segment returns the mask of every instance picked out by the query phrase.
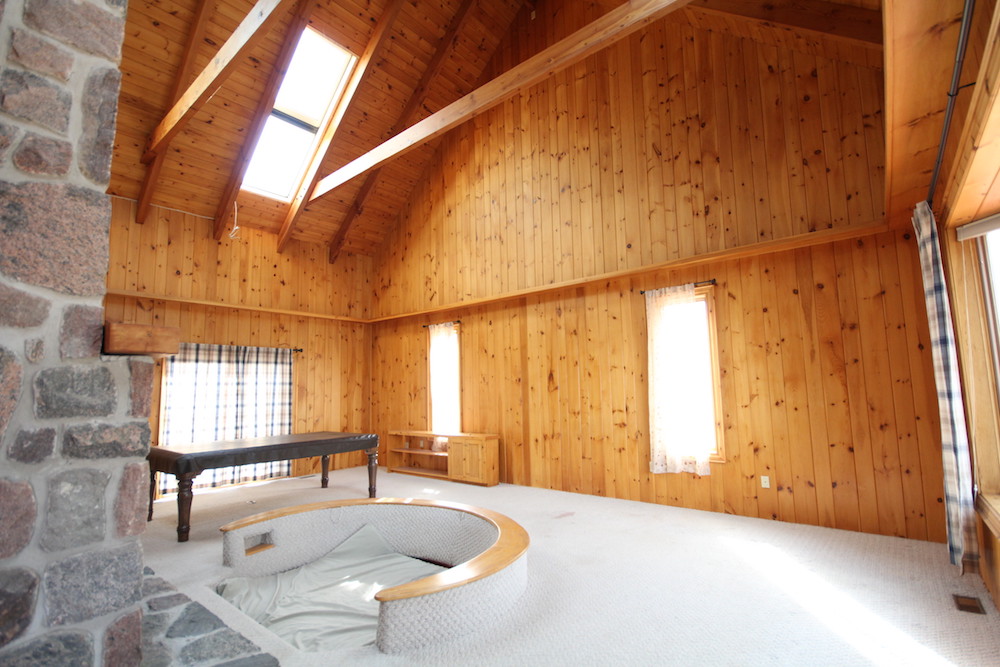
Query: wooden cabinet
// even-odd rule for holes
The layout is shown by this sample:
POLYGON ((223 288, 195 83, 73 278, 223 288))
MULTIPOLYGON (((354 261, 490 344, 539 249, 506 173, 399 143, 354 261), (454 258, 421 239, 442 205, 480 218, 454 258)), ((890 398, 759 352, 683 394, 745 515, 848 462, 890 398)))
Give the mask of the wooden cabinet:
POLYGON ((490 486, 499 483, 499 437, 494 434, 461 433, 457 434, 438 434, 427 431, 389 431, 387 443, 387 471, 399 472, 490 486))

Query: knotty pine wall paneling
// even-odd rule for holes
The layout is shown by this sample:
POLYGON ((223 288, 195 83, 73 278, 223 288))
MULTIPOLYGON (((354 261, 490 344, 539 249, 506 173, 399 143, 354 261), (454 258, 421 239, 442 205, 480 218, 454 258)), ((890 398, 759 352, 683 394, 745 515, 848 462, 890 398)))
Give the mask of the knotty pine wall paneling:
MULTIPOLYGON (((278 255, 274 236, 253 229, 241 229, 238 239, 213 240, 211 220, 155 207, 144 225, 134 223, 134 201, 113 198, 109 270, 105 314, 108 321, 180 327, 185 342, 303 348, 294 358, 293 428, 296 433, 322 430, 364 432, 370 431, 371 330, 367 324, 338 318, 362 317, 366 314, 370 263, 366 258, 343 257, 344 264, 329 265, 324 248, 291 242, 288 252, 278 255)), ((365 464, 363 452, 332 456, 334 469, 365 464)), ((319 472, 319 458, 294 462, 294 475, 319 472)), ((158 432, 159 396, 157 380, 151 419, 154 443, 158 432)))
MULTIPOLYGON (((897 232, 583 286, 455 311, 426 320, 461 319, 463 429, 500 433, 503 482, 941 542, 944 532, 937 412, 915 245, 907 233, 897 232), (726 463, 713 464, 710 476, 650 474, 646 372, 645 306, 640 290, 715 278, 726 463), (771 489, 760 488, 761 475, 771 476, 771 489)), ((383 429, 426 426, 426 333, 420 317, 374 323, 372 421, 383 429)))
MULTIPOLYGON (((729 249, 821 230, 869 226, 882 221, 884 168, 881 70, 663 19, 632 36, 533 87, 449 133, 375 260, 375 316, 397 314, 729 249)), ((501 46, 500 62, 514 61, 534 47, 514 36, 501 46)), ((572 14, 579 3, 567 3, 561 11, 572 14)))

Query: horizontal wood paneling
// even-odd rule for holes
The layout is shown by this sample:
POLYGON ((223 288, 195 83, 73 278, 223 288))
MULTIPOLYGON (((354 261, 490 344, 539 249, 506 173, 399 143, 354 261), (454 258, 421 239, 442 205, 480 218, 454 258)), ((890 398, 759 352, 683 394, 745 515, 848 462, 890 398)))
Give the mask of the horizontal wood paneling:
MULTIPOLYGON (((425 178, 417 185, 397 227, 376 257, 376 315, 399 313, 721 250, 822 229, 867 225, 882 220, 884 184, 881 71, 713 31, 696 29, 677 20, 663 20, 493 109, 447 135, 425 178)), ((501 48, 500 61, 515 62, 537 48, 535 31, 514 32, 501 48)))
MULTIPOLYGON (((933 380, 914 243, 899 233, 761 256, 521 299, 508 304, 451 311, 433 320, 461 319, 463 429, 498 433, 501 437, 502 481, 512 483, 920 539, 944 540, 941 474, 933 380), (649 474, 644 303, 639 290, 715 277, 727 462, 713 465, 710 476, 649 474), (760 489, 759 476, 770 475, 771 489, 760 489)), ((377 429, 426 428, 426 321, 411 319, 374 324, 372 419, 377 429)))

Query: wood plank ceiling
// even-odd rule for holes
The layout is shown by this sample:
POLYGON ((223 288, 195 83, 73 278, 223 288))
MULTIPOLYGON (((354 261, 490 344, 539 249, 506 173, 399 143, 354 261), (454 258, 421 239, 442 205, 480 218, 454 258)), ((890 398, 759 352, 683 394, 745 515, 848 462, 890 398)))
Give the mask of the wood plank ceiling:
MULTIPOLYGON (((414 123, 475 88, 493 52, 519 8, 523 0, 439 0, 413 3, 394 0, 304 0, 306 22, 358 56, 364 53, 389 5, 399 4, 399 13, 389 28, 386 41, 367 72, 317 173, 325 175, 389 137, 398 122, 414 123), (435 75, 423 81, 429 69, 435 75)), ((218 51, 256 4, 251 0, 145 0, 129 4, 122 64, 122 79, 115 150, 109 193, 139 200, 148 169, 142 160, 150 136, 197 73, 212 65, 218 51), (187 42, 197 26, 199 9, 206 17, 191 47, 190 67, 184 68, 187 42)), ((296 19, 295 3, 283 2, 273 27, 238 59, 234 71, 170 141, 159 163, 150 203, 215 219, 231 175, 241 164, 241 154, 268 89, 284 43, 296 19)), ((369 254, 378 246, 434 150, 431 144, 387 165, 366 188, 369 192, 344 244, 344 250, 369 254)), ((288 237, 306 242, 328 244, 351 213, 365 179, 357 180, 305 206, 288 237)), ((279 233, 287 216, 290 204, 240 191, 238 223, 279 233)), ((233 225, 228 211, 220 228, 233 225)))
MULTIPOLYGON (((429 140, 312 201, 305 200, 301 208, 238 190, 240 169, 279 80, 287 39, 308 23, 360 57, 369 49, 371 61, 315 175, 315 181, 332 174, 403 130, 455 102, 499 74, 489 62, 518 11, 536 11, 532 0, 207 0, 139 0, 129 5, 122 61, 122 81, 110 193, 215 219, 217 237, 233 225, 228 203, 238 193, 238 223, 279 234, 279 249, 290 239, 328 245, 336 252, 374 253, 398 217, 436 148, 429 140), (261 13, 256 22, 272 22, 234 56, 230 75, 219 85, 209 85, 189 119, 150 162, 149 139, 170 118, 172 105, 202 72, 225 68, 220 50, 249 16, 275 6, 271 19, 261 13), (387 38, 378 44, 380 30, 387 38)), ((700 29, 725 31, 802 50, 816 50, 875 67, 883 66, 881 0, 738 2, 734 0, 681 0, 671 20, 685 20, 700 29)), ((889 165, 887 201, 890 220, 903 217, 900 211, 928 178, 911 167, 914 154, 901 148, 913 142, 911 118, 917 113, 915 96, 899 94, 899 101, 887 101, 889 155, 899 157, 889 165)), ((892 98, 908 70, 926 71, 926 55, 906 46, 904 21, 922 18, 899 1, 887 3, 886 32, 887 94, 892 98), (921 67, 913 68, 913 60, 924 56, 921 67)), ((630 6, 654 5, 653 0, 591 2, 597 16, 630 6)), ((968 220, 968 209, 985 210, 986 194, 953 216, 968 220)), ((952 179, 969 178, 977 169, 996 174, 972 161, 952 179)), ((995 96, 990 94, 979 105, 993 109, 995 96)), ((953 28, 955 0, 950 0, 949 28, 953 28)), ((932 130, 925 132, 928 149, 935 143, 932 130)), ((939 63, 939 79, 944 78, 949 63, 939 63)), ((935 50, 943 58, 951 54, 951 47, 935 50)), ((962 140, 983 143, 981 135, 962 140)), ((934 103, 943 104, 944 89, 934 103)))

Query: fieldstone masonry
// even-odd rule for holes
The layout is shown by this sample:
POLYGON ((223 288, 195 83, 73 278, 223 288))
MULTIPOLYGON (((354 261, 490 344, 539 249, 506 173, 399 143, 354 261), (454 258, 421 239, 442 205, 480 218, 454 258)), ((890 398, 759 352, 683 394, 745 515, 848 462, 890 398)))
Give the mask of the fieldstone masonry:
POLYGON ((137 665, 141 662, 143 615, 143 564, 139 536, 144 528, 149 433, 148 412, 152 367, 148 359, 102 356, 103 299, 108 261, 110 202, 104 192, 108 183, 120 73, 119 66, 126 3, 122 0, 0 0, 0 537, 0 666, 137 665))

